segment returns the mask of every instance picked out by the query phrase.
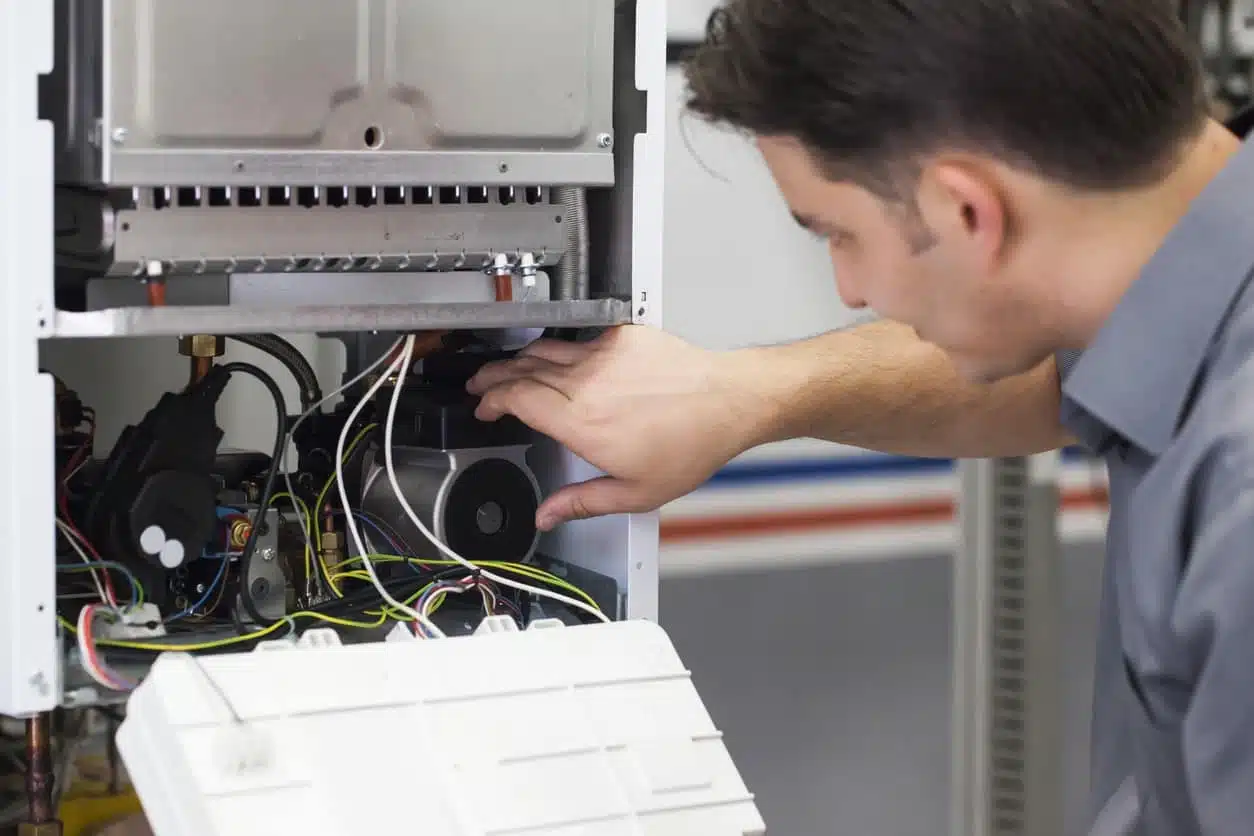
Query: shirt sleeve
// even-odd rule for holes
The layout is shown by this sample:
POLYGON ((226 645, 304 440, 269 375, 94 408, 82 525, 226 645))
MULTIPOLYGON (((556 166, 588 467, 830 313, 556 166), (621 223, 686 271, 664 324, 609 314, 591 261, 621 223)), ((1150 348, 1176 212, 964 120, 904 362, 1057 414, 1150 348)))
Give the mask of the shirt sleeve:
POLYGON ((1233 478, 1206 479, 1187 563, 1173 611, 1173 631, 1183 639, 1193 673, 1193 685, 1184 716, 1180 744, 1188 794, 1200 832, 1212 836, 1244 836, 1254 832, 1254 469, 1236 475, 1231 462, 1221 467, 1233 478))

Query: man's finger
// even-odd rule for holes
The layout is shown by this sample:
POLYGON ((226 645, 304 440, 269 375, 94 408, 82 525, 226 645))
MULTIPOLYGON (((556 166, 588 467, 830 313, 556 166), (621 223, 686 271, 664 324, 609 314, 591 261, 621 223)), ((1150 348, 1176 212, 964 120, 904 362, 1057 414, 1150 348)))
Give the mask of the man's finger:
POLYGON ((515 417, 534 430, 557 441, 567 447, 579 447, 578 428, 573 422, 574 411, 569 399, 555 389, 527 376, 494 387, 481 399, 474 416, 483 421, 494 421, 507 414, 515 417))
POLYGON ((536 357, 521 357, 511 360, 485 365, 467 384, 467 390, 472 394, 481 395, 492 389, 513 381, 525 378, 531 378, 548 386, 569 395, 569 382, 564 372, 567 367, 536 357))
POLYGON ((518 357, 536 357, 552 363, 563 365, 571 365, 581 361, 589 355, 592 349, 585 343, 579 343, 562 340, 548 339, 540 339, 528 345, 519 353, 518 357))
POLYGON ((639 510, 639 504, 628 483, 608 477, 601 477, 581 483, 565 486, 547 498, 537 511, 536 525, 540 530, 547 531, 564 522, 639 510))

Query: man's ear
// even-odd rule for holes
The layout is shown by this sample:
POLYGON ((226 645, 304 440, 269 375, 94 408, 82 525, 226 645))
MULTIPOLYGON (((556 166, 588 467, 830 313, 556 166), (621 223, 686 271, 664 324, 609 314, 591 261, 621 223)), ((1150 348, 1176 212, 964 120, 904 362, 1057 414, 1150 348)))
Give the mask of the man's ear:
POLYGON ((1009 231, 1009 218, 1006 201, 993 174, 977 164, 959 160, 935 160, 921 171, 918 193, 919 211, 923 219, 938 237, 965 254, 965 259, 987 270, 997 264, 1003 257, 1009 231))

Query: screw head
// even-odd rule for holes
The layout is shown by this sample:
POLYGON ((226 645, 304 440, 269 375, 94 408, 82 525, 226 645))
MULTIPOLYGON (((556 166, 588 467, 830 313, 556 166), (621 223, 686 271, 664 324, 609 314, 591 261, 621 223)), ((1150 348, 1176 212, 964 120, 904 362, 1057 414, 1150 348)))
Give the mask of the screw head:
POLYGON ((607 148, 611 147, 613 140, 612 136, 607 133, 603 133, 597 136, 597 145, 601 148, 607 148))
POLYGON ((125 127, 116 127, 111 134, 111 138, 114 144, 124 144, 128 138, 129 132, 125 127))
POLYGON ((263 561, 270 561, 274 560, 275 556, 275 551, 271 548, 266 548, 261 550, 260 555, 263 561))

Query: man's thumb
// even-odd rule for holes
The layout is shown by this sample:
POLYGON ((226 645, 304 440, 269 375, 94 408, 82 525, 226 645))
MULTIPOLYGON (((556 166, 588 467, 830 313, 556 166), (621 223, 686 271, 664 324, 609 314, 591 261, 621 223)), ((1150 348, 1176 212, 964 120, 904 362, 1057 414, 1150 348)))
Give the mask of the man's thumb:
POLYGON ((537 527, 544 532, 566 521, 614 514, 635 510, 627 483, 608 477, 600 477, 586 482, 565 486, 550 496, 542 503, 537 512, 537 527))

